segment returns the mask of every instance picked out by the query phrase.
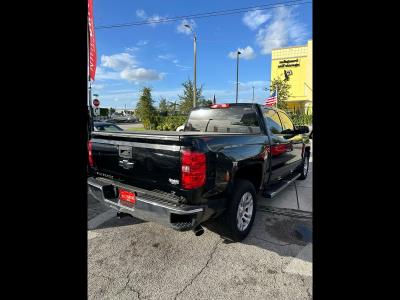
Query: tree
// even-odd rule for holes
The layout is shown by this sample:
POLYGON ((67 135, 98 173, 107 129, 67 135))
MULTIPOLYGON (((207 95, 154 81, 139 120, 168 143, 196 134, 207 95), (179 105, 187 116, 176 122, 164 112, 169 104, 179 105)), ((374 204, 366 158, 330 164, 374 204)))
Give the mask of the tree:
MULTIPOLYGON (((194 91, 193 82, 189 79, 181 85, 184 87, 184 94, 183 96, 179 95, 180 101, 179 105, 179 109, 182 114, 186 115, 190 112, 193 107, 193 89, 194 91)), ((202 95, 202 85, 200 88, 196 88, 196 101, 197 101, 196 105, 198 105, 198 103, 203 103, 201 102, 205 99, 202 95)))
POLYGON ((100 116, 109 116, 109 109, 107 108, 100 108, 100 116))
POLYGON ((151 88, 145 87, 144 87, 141 92, 142 93, 136 107, 136 115, 141 119, 145 129, 150 129, 155 127, 155 123, 157 114, 155 107, 153 106, 154 100, 152 99, 151 92, 151 88))
POLYGON ((165 115, 168 113, 168 109, 167 102, 166 98, 162 97, 161 98, 159 104, 159 110, 160 114, 165 115))
POLYGON ((199 99, 201 100, 197 101, 197 106, 209 106, 213 104, 213 100, 199 99))
POLYGON ((277 88, 278 92, 278 96, 277 101, 279 110, 280 109, 287 109, 287 102, 286 104, 287 99, 291 96, 290 91, 291 86, 288 82, 287 80, 283 79, 280 77, 273 79, 270 86, 270 91, 275 91, 277 88))

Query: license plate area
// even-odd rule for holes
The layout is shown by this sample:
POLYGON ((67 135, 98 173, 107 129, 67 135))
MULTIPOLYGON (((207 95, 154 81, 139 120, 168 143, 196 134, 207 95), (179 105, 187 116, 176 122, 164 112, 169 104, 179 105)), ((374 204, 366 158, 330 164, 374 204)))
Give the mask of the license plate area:
POLYGON ((120 205, 125 206, 131 208, 133 208, 136 202, 136 197, 137 193, 132 191, 124 190, 126 189, 119 188, 118 193, 118 197, 120 205))

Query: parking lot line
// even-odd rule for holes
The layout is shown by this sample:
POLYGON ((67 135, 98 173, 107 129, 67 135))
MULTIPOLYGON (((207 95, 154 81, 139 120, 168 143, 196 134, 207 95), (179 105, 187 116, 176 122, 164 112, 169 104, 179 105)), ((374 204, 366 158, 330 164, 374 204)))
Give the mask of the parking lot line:
POLYGON ((109 209, 109 210, 99 215, 88 221, 88 228, 89 230, 94 229, 110 219, 115 216, 116 216, 116 211, 113 209, 109 209))

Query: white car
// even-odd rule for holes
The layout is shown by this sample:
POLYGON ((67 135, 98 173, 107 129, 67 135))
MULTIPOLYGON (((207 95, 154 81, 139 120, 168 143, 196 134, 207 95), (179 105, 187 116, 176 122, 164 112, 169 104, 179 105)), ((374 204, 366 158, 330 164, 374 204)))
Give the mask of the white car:
POLYGON ((184 126, 184 124, 182 125, 178 127, 177 127, 176 131, 180 132, 178 131, 184 131, 185 124, 184 126))

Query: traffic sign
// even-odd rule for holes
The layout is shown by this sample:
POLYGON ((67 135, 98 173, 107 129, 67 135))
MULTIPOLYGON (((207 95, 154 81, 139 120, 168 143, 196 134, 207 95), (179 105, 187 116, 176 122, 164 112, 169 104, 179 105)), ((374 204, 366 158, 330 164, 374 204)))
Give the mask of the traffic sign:
POLYGON ((94 99, 93 102, 93 106, 95 107, 99 107, 100 105, 100 101, 98 99, 94 99))
POLYGON ((99 107, 95 107, 93 110, 94 116, 100 116, 100 108, 99 107))

